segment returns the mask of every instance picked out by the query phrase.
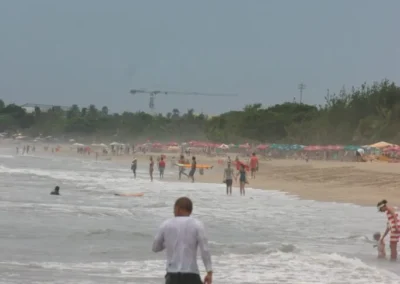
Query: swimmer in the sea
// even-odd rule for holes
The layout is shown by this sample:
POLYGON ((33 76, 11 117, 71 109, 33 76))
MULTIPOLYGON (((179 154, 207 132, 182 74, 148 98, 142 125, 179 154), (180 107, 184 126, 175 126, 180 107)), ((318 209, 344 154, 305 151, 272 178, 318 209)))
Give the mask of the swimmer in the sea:
POLYGON ((58 187, 57 185, 52 192, 49 194, 54 195, 60 195, 59 191, 60 189, 59 185, 58 187))
POLYGON ((378 232, 376 232, 373 236, 373 238, 376 242, 377 243, 373 246, 377 248, 378 256, 379 259, 383 259, 386 258, 385 244, 383 240, 381 242, 381 234, 378 232))

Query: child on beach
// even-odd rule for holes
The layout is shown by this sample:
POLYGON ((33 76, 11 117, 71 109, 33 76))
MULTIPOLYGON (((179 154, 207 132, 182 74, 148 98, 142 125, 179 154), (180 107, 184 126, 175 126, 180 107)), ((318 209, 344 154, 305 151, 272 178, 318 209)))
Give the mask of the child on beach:
POLYGON ((384 241, 382 240, 381 239, 381 234, 378 232, 377 232, 373 235, 373 239, 376 241, 376 245, 373 246, 376 247, 378 252, 378 257, 379 259, 383 259, 386 258, 385 245, 384 241))

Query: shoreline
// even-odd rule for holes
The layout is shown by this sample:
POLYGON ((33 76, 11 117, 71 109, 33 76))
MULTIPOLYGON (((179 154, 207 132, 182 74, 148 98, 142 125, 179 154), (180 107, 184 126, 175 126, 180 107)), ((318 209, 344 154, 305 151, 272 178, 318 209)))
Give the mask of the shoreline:
MULTIPOLYGON (((362 163, 333 161, 319 161, 311 160, 307 163, 303 160, 281 159, 283 160, 260 160, 260 166, 255 179, 250 178, 247 187, 255 189, 280 191, 286 194, 295 196, 301 199, 329 202, 348 203, 364 206, 375 206, 380 200, 385 199, 391 204, 395 206, 400 204, 400 164, 395 164, 375 161, 362 163)), ((217 162, 224 158, 201 156, 197 156, 198 163, 203 163, 213 165, 213 169, 204 171, 204 175, 200 175, 197 170, 195 177, 195 183, 205 183, 222 184, 224 166, 217 162)), ((84 160, 95 160, 95 154, 87 155, 79 154, 68 145, 63 145, 61 151, 53 153, 44 151, 38 147, 35 155, 67 156, 84 160)), ((105 156, 99 155, 98 161, 125 164, 128 172, 133 155, 111 156, 105 156)), ((143 165, 147 165, 150 156, 157 157, 157 153, 140 154, 136 152, 135 157, 138 161, 138 167, 144 169, 143 165)), ((233 186, 233 195, 239 194, 238 183, 234 181, 233 186)), ((179 154, 167 154, 167 168, 169 169, 171 156, 179 157, 179 154)), ((178 178, 165 178, 166 182, 174 181, 179 182, 178 178)), ((158 172, 156 167, 154 176, 157 181, 158 172)), ((185 178, 180 182, 191 182, 185 178)))

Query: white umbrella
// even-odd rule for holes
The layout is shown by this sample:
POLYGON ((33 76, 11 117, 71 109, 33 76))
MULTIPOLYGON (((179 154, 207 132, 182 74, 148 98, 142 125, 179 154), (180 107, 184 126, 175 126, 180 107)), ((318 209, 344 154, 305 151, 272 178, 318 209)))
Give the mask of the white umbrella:
POLYGON ((222 149, 229 149, 229 146, 225 144, 222 144, 217 148, 222 149))

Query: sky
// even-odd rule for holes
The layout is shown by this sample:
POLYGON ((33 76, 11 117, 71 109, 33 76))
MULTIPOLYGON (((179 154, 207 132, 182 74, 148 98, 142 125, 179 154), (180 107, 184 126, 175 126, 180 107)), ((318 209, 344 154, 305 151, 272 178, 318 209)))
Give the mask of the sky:
POLYGON ((298 83, 304 82, 303 103, 322 104, 328 88, 331 93, 337 92, 344 86, 348 88, 386 79, 400 83, 400 35, 399 0, 336 0, 332 1, 308 0, 116 0, 0 0, 0 98, 7 103, 29 103, 86 106, 93 103, 100 108, 106 104, 112 112, 148 110, 148 95, 129 95, 129 89, 168 90, 186 92, 239 94, 237 97, 177 96, 159 95, 155 101, 156 111, 165 113, 177 108, 184 112, 191 108, 209 114, 217 114, 231 110, 242 109, 246 104, 261 103, 266 106, 299 99, 298 83))

